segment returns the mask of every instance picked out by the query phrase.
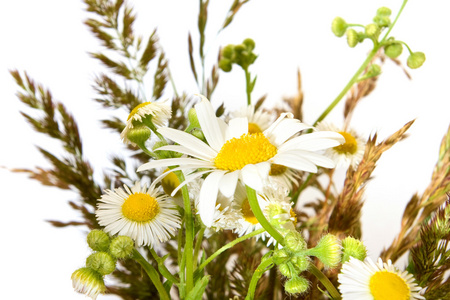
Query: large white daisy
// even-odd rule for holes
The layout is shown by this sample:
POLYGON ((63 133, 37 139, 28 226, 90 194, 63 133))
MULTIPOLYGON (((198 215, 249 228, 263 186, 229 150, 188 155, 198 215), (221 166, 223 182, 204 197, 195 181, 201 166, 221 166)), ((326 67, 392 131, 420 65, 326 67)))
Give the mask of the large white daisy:
POLYGON ((418 293, 422 290, 414 281, 414 277, 406 271, 401 272, 394 266, 390 260, 385 264, 380 258, 376 264, 369 258, 366 258, 363 262, 351 256, 350 260, 344 264, 338 277, 339 287, 343 300, 405 300, 426 299, 418 293))
POLYGON ((106 194, 102 195, 96 211, 96 215, 100 225, 105 226, 104 230, 112 235, 116 234, 128 236, 134 240, 137 246, 148 245, 152 247, 156 244, 167 241, 176 231, 180 226, 181 221, 178 212, 168 196, 159 193, 155 190, 153 185, 148 188, 141 186, 138 180, 131 189, 124 184, 124 189, 118 188, 111 190, 106 190, 106 194))
POLYGON ((152 161, 141 166, 137 171, 170 166, 180 166, 172 170, 194 169, 198 168, 203 170, 187 176, 184 184, 203 175, 207 175, 199 195, 199 206, 201 219, 206 226, 211 226, 217 195, 219 190, 227 197, 231 197, 234 193, 238 179, 257 191, 262 191, 272 164, 282 165, 293 169, 311 172, 317 172, 317 166, 331 168, 335 166, 332 160, 320 154, 314 152, 339 145, 344 142, 344 138, 336 132, 315 132, 296 136, 300 131, 312 128, 297 120, 289 113, 282 114, 271 126, 261 133, 248 133, 248 118, 235 118, 226 123, 216 117, 212 106, 208 100, 203 97, 201 102, 195 105, 198 119, 207 143, 185 132, 169 128, 159 128, 157 132, 180 145, 171 145, 158 148, 158 150, 170 150, 185 154, 192 157, 171 158, 152 161))

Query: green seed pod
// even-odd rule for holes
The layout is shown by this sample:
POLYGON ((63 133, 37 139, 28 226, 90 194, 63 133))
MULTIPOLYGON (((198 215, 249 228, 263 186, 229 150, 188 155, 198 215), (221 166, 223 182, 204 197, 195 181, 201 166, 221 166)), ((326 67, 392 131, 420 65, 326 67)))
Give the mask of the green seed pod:
POLYGON ((244 40, 243 43, 246 47, 248 51, 252 51, 255 47, 255 43, 253 39, 249 38, 248 38, 244 40))
POLYGON ((221 56, 224 58, 228 58, 226 59, 232 60, 234 53, 234 45, 230 45, 232 44, 225 46, 221 51, 221 56))
POLYGON ((345 33, 347 29, 348 26, 344 19, 340 17, 336 17, 332 22, 332 24, 331 28, 333 33, 338 37, 342 37, 345 33))
POLYGON ((110 254, 119 259, 122 258, 127 258, 127 257, 131 256, 132 252, 134 248, 134 243, 132 239, 130 237, 126 236, 118 236, 111 241, 110 249, 109 250, 110 254))
POLYGON ((128 140, 135 144, 140 145, 144 143, 149 139, 151 135, 151 131, 147 126, 143 125, 139 125, 137 126, 132 128, 128 131, 127 136, 128 140))
POLYGON ((408 57, 407 62, 408 67, 412 68, 410 69, 415 69, 421 67, 425 61, 426 59, 425 54, 422 52, 414 52, 408 57))
POLYGON ((384 51, 387 56, 391 58, 396 58, 401 54, 403 49, 402 44, 398 43, 393 43, 384 47, 384 51))
POLYGON ((294 269, 290 263, 283 263, 278 266, 280 273, 284 276, 288 278, 292 278, 291 277, 296 274, 293 274, 292 271, 294 269))
POLYGON ((377 76, 381 74, 381 67, 377 64, 371 64, 367 73, 367 76, 368 78, 377 76))
POLYGON ((219 62, 219 68, 223 70, 225 72, 230 72, 232 69, 232 64, 231 60, 230 60, 226 58, 221 58, 219 62))
POLYGON ((360 240, 350 237, 346 237, 342 242, 342 263, 349 261, 350 257, 353 257, 357 259, 362 261, 366 258, 367 252, 366 248, 360 240))
POLYGON ((109 247, 110 243, 110 238, 108 234, 101 230, 92 230, 87 236, 87 242, 90 248, 95 251, 107 251, 109 247))
POLYGON ((285 284, 285 291, 290 294, 300 294, 305 292, 308 290, 310 283, 307 279, 301 276, 295 276, 287 281, 285 284))
POLYGON ((392 10, 386 7, 381 7, 379 8, 378 9, 376 15, 379 16, 383 17, 388 16, 390 16, 392 12, 390 11, 392 10))
POLYGON ((365 30, 366 35, 370 38, 374 40, 377 40, 379 36, 380 32, 380 29, 378 25, 374 23, 366 25, 365 30))
POLYGON ((347 37, 347 41, 348 45, 352 48, 356 46, 357 45, 359 41, 358 34, 354 29, 348 29, 346 32, 347 37))
POLYGON ((116 261, 109 253, 105 252, 98 252, 91 254, 86 260, 86 267, 90 268, 96 271, 102 275, 107 275, 111 273, 115 270, 116 266, 116 261))

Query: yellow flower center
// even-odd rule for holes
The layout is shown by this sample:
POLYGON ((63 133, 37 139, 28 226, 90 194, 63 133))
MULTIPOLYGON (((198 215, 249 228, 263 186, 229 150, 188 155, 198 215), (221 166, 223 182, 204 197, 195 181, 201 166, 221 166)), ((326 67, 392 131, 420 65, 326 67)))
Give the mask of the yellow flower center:
POLYGON ((353 135, 349 134, 351 133, 341 131, 337 133, 341 134, 345 139, 345 143, 341 145, 334 147, 333 149, 340 154, 355 154, 357 151, 358 147, 356 139, 353 135))
POLYGON ((139 109, 151 103, 152 102, 145 102, 143 103, 142 103, 138 105, 132 110, 127 119, 127 121, 134 115, 136 114, 139 109))
POLYGON ((398 275, 398 274, 386 271, 379 271, 371 276, 369 285, 371 293, 375 300, 390 300, 394 299, 399 300, 406 300, 410 299, 410 291, 409 287, 404 279, 398 275))
POLYGON ((249 123, 248 126, 248 132, 251 133, 261 133, 262 131, 259 126, 255 123, 249 123))
MULTIPOLYGON (((179 186, 180 182, 178 178, 174 173, 175 172, 170 172, 161 180, 161 184, 165 193, 170 196, 174 189, 179 186)), ((175 195, 174 197, 182 196, 181 194, 181 190, 179 190, 175 195)), ((167 169, 163 172, 165 173, 169 171, 169 169, 167 169)))
POLYGON ((220 151, 214 160, 215 166, 219 169, 233 171, 241 169, 246 165, 251 164, 255 164, 266 161, 275 156, 277 152, 277 148, 273 145, 270 142, 262 133, 247 133, 249 134, 244 134, 239 138, 233 138, 227 141, 222 147, 220 151))
POLYGON ((242 208, 241 209, 244 219, 248 222, 254 225, 259 223, 257 219, 254 215, 251 209, 248 199, 245 199, 242 204, 242 208))
POLYGON ((276 164, 272 164, 271 167, 269 174, 269 175, 274 176, 280 175, 284 173, 287 169, 285 166, 276 164))
POLYGON ((136 193, 130 195, 125 201, 122 206, 122 212, 125 217, 130 220, 137 222, 147 222, 153 220, 160 210, 160 207, 156 199, 148 194, 140 193, 136 193))
POLYGON ((297 223, 297 216, 294 210, 293 209, 292 207, 290 210, 290 215, 292 219, 293 217, 293 222, 295 226, 297 223))

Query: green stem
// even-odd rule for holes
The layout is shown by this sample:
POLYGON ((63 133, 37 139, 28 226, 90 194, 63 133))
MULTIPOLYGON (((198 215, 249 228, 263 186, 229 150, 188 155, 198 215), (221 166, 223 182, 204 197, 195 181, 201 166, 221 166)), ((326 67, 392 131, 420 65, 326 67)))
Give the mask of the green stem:
POLYGON ((235 245, 247 239, 262 233, 266 230, 264 228, 260 228, 260 229, 254 231, 248 234, 236 239, 220 248, 205 261, 200 265, 198 269, 199 271, 201 270, 214 259, 223 252, 228 249, 233 247, 235 245))
POLYGON ((259 205, 256 194, 255 190, 247 186, 246 187, 247 195, 249 203, 253 213, 261 225, 278 243, 283 244, 284 240, 284 238, 269 222, 265 217, 259 205))
POLYGON ((251 76, 247 68, 244 68, 246 80, 246 89, 247 101, 247 105, 251 105, 251 76))
POLYGON ((324 286, 330 294, 330 295, 333 300, 337 300, 341 299, 341 296, 334 286, 329 280, 315 265, 311 263, 308 269, 308 271, 312 273, 324 286))
POLYGON ((142 267, 144 269, 156 288, 159 294, 160 298, 161 299, 166 300, 170 300, 170 298, 161 281, 158 273, 154 267, 135 249, 133 251, 133 257, 142 267))
POLYGON ((252 277, 249 287, 247 295, 245 299, 246 300, 250 300, 254 299, 256 287, 258 281, 267 270, 267 268, 270 268, 273 263, 273 257, 271 257, 261 262, 255 271, 252 277))
POLYGON ((157 261, 158 265, 158 269, 163 276, 168 280, 174 284, 179 285, 180 282, 179 281, 167 268, 164 264, 164 261, 161 259, 153 248, 150 248, 150 251, 154 259, 157 261))
POLYGON ((205 233, 206 228, 204 225, 203 228, 202 226, 197 234, 197 237, 194 250, 194 270, 197 266, 198 260, 198 256, 200 249, 201 245, 203 241, 204 231, 205 233))
MULTIPOLYGON (((184 254, 186 258, 185 274, 186 278, 186 295, 192 290, 194 285, 193 280, 193 271, 194 267, 193 258, 193 250, 194 228, 194 223, 189 196, 189 193, 186 185, 184 185, 181 190, 182 190, 184 205, 185 226, 186 230, 186 241, 184 249, 184 254)), ((179 171, 175 173, 179 179, 180 183, 185 180, 183 173, 179 171)))
POLYGON ((145 145, 144 143, 140 143, 139 145, 138 143, 139 148, 146 153, 146 154, 155 159, 159 159, 158 158, 152 151, 148 150, 148 149, 145 145))

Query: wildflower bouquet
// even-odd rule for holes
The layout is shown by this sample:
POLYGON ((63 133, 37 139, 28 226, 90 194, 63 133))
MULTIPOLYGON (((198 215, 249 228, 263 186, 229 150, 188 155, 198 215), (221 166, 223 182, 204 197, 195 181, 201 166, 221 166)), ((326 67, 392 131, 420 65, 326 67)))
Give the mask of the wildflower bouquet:
MULTIPOLYGON (((371 43, 372 49, 344 88, 312 124, 303 123, 303 96, 300 72, 297 77, 298 91, 295 96, 283 99, 270 108, 264 108, 265 95, 256 99, 253 90, 258 81, 252 69, 258 62, 258 45, 250 38, 217 48, 211 70, 206 66, 213 50, 206 48, 209 1, 199 0, 198 39, 188 34, 188 64, 198 89, 180 93, 171 72, 170 61, 155 29, 143 38, 134 32, 135 10, 123 0, 84 0, 89 17, 85 23, 101 44, 101 50, 90 55, 105 67, 105 72, 97 75, 93 85, 97 94, 96 101, 108 109, 125 109, 129 116, 123 119, 113 115, 101 121, 104 126, 115 131, 132 155, 113 157, 114 171, 105 173, 103 182, 94 181, 93 171, 84 154, 76 121, 63 104, 54 101, 49 91, 28 76, 16 70, 11 73, 20 89, 18 98, 28 106, 43 113, 42 119, 23 113, 35 130, 62 142, 67 157, 59 158, 43 148, 38 149, 53 164, 50 169, 23 170, 44 184, 78 191, 81 202, 69 204, 83 216, 83 222, 51 221, 54 226, 85 226, 90 229, 86 242, 92 251, 82 267, 72 273, 73 289, 94 299, 101 294, 113 294, 126 299, 281 299, 287 297, 304 299, 449 299, 450 283, 445 273, 449 268, 450 209, 448 195, 450 188, 450 134, 444 135, 430 185, 422 194, 413 196, 406 206, 399 235, 375 263, 367 255, 367 250, 361 239, 361 211, 364 204, 364 191, 382 154, 404 138, 414 121, 409 122, 381 142, 375 133, 365 140, 351 125, 351 119, 359 103, 374 90, 384 62, 390 60, 401 66, 405 56, 408 69, 418 69, 425 61, 425 54, 414 50, 403 41, 390 35, 407 1, 394 14, 388 7, 380 7, 368 24, 354 24, 338 16, 331 22, 331 31, 338 37, 345 37, 350 48, 362 43, 371 43), (227 98, 222 104, 214 95, 226 72, 242 78, 245 101, 240 109, 229 110, 227 98), (338 126, 327 121, 328 114, 345 98, 344 121, 338 126), (394 264, 403 254, 408 254, 408 267, 399 270, 394 264), (334 174, 337 167, 346 171, 342 185, 338 185, 334 174), (316 199, 305 199, 307 188, 317 191, 316 199)), ((224 33, 249 0, 234 0, 219 31, 224 33)))

